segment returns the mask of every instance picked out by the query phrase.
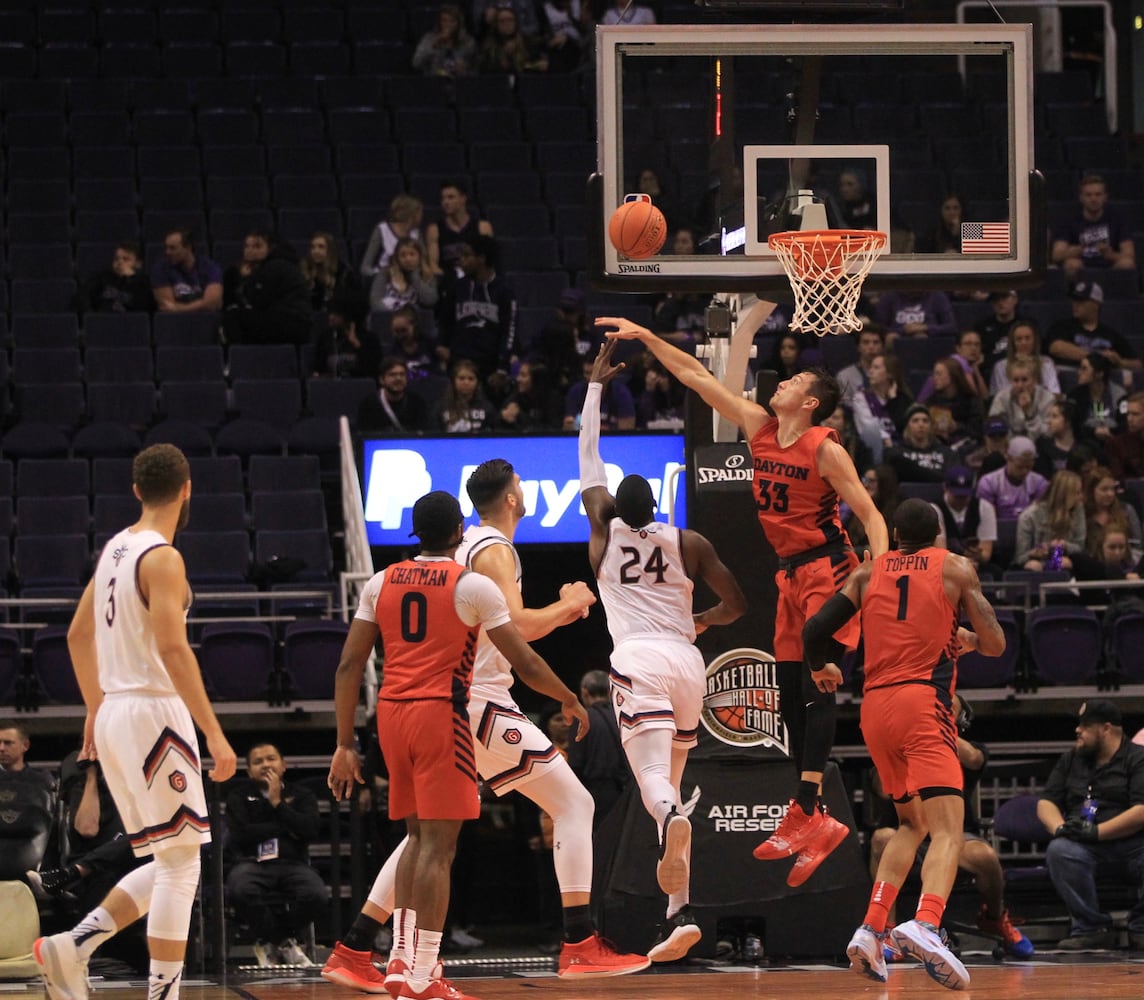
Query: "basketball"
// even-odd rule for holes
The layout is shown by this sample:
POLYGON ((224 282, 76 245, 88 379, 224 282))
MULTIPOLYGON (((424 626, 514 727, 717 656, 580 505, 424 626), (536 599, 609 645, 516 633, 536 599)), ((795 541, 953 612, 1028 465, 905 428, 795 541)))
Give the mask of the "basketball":
POLYGON ((662 212, 648 201, 631 201, 620 205, 611 216, 609 223, 609 238, 616 250, 628 258, 643 259, 656 255, 664 244, 667 234, 667 224, 662 212))
POLYGON ((740 706, 724 707, 713 708, 712 715, 729 730, 735 732, 746 732, 745 715, 745 709, 740 706))

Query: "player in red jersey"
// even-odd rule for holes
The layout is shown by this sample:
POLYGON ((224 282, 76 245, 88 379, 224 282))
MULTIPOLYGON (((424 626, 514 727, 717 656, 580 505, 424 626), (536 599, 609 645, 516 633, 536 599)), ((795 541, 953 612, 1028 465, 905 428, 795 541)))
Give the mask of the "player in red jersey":
POLYGON ((894 801, 900 822, 881 859, 866 916, 847 948, 853 970, 877 981, 886 982, 883 942, 888 913, 928 831, 931 842, 922 867, 922 892, 914 919, 895 927, 889 936, 900 951, 923 961, 930 976, 947 988, 964 989, 970 980, 964 966, 948 949, 937 932, 955 878, 963 839, 964 802, 953 705, 958 653, 975 649, 990 657, 1002 654, 1006 641, 992 608, 982 593, 974 566, 968 559, 933 546, 940 526, 936 511, 928 502, 914 498, 901 503, 893 517, 899 548, 857 568, 843 588, 808 621, 803 636, 813 681, 820 690, 835 690, 842 674, 832 659, 831 636, 859 613, 866 643, 865 684, 861 713, 863 735, 887 795, 894 801), (958 626, 958 612, 964 612, 974 631, 958 626))
MULTIPOLYGON (((466 1000, 465 996, 442 977, 438 959, 449 894, 450 871, 461 822, 478 817, 480 805, 472 734, 466 711, 479 630, 483 624, 491 641, 520 672, 550 669, 520 637, 499 587, 487 577, 466 570, 452 559, 464 532, 460 505, 452 495, 439 491, 421 497, 413 507, 413 533, 420 537, 422 554, 387 567, 366 584, 338 664, 335 687, 337 743, 327 782, 336 800, 348 797, 355 783, 362 783, 361 762, 354 748, 354 715, 365 666, 380 633, 386 655, 384 677, 378 697, 377 720, 380 743, 390 774, 389 817, 406 820, 409 842, 396 872, 396 901, 415 931, 413 967, 400 970, 405 980, 398 997, 408 1000, 466 1000)), ((577 713, 583 733, 587 728, 587 712, 577 713)))
MULTIPOLYGON (((627 319, 604 317, 596 325, 616 327, 605 336, 615 339, 637 339, 687 387, 743 431, 751 451, 754 469, 754 503, 765 535, 779 557, 778 592, 774 645, 780 691, 780 706, 800 775, 799 789, 777 831, 753 852, 760 861, 799 856, 786 881, 793 886, 802 885, 845 838, 848 829, 824 811, 819 801, 822 777, 835 734, 835 694, 814 687, 803 664, 802 628, 805 623, 839 588, 858 563, 838 515, 839 498, 847 503, 866 530, 873 556, 888 550, 887 527, 833 430, 819 425, 839 404, 839 387, 831 374, 812 367, 780 383, 766 408, 724 386, 699 361, 627 319)), ((859 635, 856 624, 835 637, 842 647, 855 648, 859 635)))

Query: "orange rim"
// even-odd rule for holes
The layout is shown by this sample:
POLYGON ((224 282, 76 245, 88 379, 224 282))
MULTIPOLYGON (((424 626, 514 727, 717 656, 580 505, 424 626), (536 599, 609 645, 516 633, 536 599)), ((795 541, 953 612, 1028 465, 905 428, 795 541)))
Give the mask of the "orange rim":
POLYGON ((851 249, 854 243, 862 243, 861 249, 882 249, 889 239, 886 233, 867 230, 833 230, 807 230, 789 231, 772 234, 768 238, 768 246, 772 247, 778 246, 787 247, 799 244, 811 244, 817 241, 820 246, 829 247, 844 245, 846 249, 851 249))

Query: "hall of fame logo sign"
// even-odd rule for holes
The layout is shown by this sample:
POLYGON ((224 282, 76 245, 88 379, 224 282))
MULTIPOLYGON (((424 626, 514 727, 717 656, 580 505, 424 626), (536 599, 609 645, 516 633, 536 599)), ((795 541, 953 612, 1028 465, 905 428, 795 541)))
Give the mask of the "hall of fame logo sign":
POLYGON ((753 648, 738 648, 724 652, 711 661, 706 670, 706 690, 700 718, 708 732, 723 743, 737 747, 763 746, 781 751, 786 756, 790 757, 789 736, 780 714, 780 695, 777 678, 777 666, 772 654, 753 648))

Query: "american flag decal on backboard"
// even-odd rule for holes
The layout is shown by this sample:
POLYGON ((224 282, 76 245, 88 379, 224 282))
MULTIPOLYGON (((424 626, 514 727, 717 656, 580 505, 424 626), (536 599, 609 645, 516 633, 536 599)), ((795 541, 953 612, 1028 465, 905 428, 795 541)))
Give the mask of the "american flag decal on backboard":
POLYGON ((961 251, 966 254, 979 253, 999 253, 1008 254, 1010 250, 1010 223, 961 223, 961 251))

